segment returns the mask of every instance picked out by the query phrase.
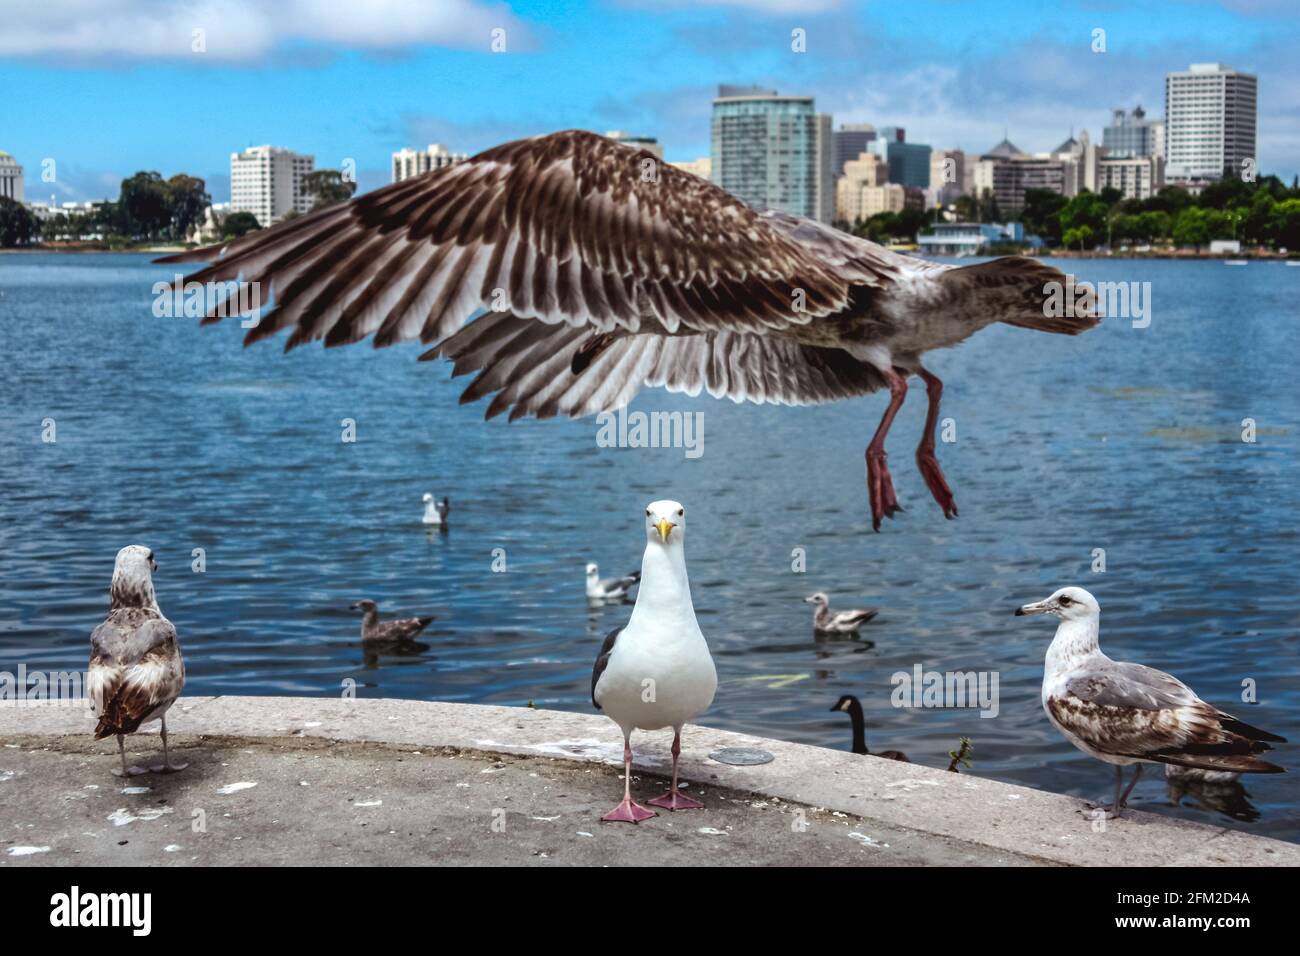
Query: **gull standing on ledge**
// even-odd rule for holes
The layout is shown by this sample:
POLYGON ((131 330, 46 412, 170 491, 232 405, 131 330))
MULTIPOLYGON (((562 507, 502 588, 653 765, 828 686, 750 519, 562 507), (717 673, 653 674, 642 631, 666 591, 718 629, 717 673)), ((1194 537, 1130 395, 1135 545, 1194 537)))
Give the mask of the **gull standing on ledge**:
POLYGON ((620 726, 624 740, 625 794, 620 804, 601 819, 607 821, 636 823, 656 814, 631 800, 630 785, 633 756, 630 741, 632 729, 651 730, 673 727, 671 790, 649 803, 670 810, 702 808, 704 804, 678 791, 678 763, 682 726, 705 711, 712 702, 718 679, 707 644, 695 617, 684 558, 685 508, 675 501, 662 500, 651 503, 645 511, 646 545, 637 600, 627 626, 610 632, 603 643, 592 672, 592 703, 620 726))
POLYGON ((98 721, 93 734, 96 740, 116 734, 123 768, 113 773, 126 777, 146 772, 144 767, 127 767, 124 749, 124 735, 133 733, 142 725, 160 719, 164 761, 148 768, 157 773, 179 771, 189 766, 184 761, 173 765, 169 758, 165 713, 180 695, 184 685, 185 669, 175 629, 159 610, 152 582, 152 572, 158 569, 150 548, 133 544, 118 551, 111 583, 109 616, 92 633, 87 679, 88 698, 98 721))
MULTIPOLYGON (((371 338, 376 348, 416 339, 430 347, 420 358, 447 357, 457 374, 478 373, 461 397, 462 403, 493 395, 486 416, 580 417, 619 408, 646 387, 760 403, 804 406, 888 390, 890 401, 865 452, 872 525, 900 511, 884 449, 887 433, 906 396, 908 376, 917 375, 925 385, 929 407, 915 462, 946 517, 957 517, 957 507, 934 453, 943 382, 921 363, 929 350, 955 346, 982 328, 999 322, 1045 332, 1077 335, 1098 323, 1091 295, 1051 308, 1077 288, 1066 274, 1031 258, 1012 256, 960 268, 909 257, 815 221, 779 212, 758 212, 708 181, 592 132, 570 130, 502 144, 464 162, 380 188, 349 201, 232 241, 161 258, 160 263, 211 263, 178 283, 256 282, 262 299, 276 302, 245 335, 245 345, 291 328, 285 350, 317 339, 332 347, 371 338)), ((235 312, 229 298, 214 305, 205 325, 235 312)), ((984 376, 1006 376, 1006 368, 983 366, 984 376)))
POLYGON ((1103 811, 1118 818, 1140 775, 1143 761, 1220 772, 1281 773, 1284 769, 1255 756, 1271 749, 1268 743, 1286 740, 1247 724, 1201 700, 1190 688, 1169 674, 1138 664, 1110 660, 1098 647, 1100 605, 1088 591, 1077 587, 1063 587, 1044 601, 1019 607, 1015 615, 1052 614, 1061 620, 1045 660, 1042 701, 1049 720, 1078 749, 1116 767, 1115 802, 1103 811), (1121 792, 1125 765, 1137 764, 1130 784, 1121 792))
POLYGON ((597 602, 605 600, 620 600, 628 596, 630 591, 640 581, 641 571, 634 571, 621 578, 599 578, 599 569, 597 563, 589 562, 586 566, 586 595, 589 601, 597 602))

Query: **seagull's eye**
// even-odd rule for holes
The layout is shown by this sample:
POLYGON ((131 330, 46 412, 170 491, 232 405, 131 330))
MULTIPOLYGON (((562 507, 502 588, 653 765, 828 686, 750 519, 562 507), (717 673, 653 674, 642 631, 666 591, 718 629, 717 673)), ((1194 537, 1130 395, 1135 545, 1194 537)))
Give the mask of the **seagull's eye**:
POLYGON ((679 509, 678 513, 677 513, 679 517, 684 516, 684 509, 679 509))
POLYGON ((647 517, 651 516, 651 513, 649 509, 647 509, 645 513, 647 517))
POLYGON ((1072 603, 1072 599, 1067 596, 1063 596, 1059 599, 1059 603, 1064 606, 1070 605, 1072 603))

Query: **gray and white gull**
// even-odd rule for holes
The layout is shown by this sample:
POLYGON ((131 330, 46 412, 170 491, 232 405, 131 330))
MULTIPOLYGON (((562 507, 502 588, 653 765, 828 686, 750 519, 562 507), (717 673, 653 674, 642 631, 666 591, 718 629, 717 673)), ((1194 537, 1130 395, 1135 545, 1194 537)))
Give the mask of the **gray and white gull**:
POLYGON ((126 776, 144 773, 146 768, 127 765, 123 738, 156 719, 161 721, 162 762, 148 768, 158 773, 185 770, 187 762, 170 762, 165 715, 184 688, 185 670, 176 630, 158 607, 151 574, 158 569, 151 548, 133 544, 118 551, 111 581, 109 615, 91 634, 91 654, 88 666, 87 691, 90 704, 98 719, 94 732, 95 740, 116 735, 122 767, 113 773, 126 776))
POLYGON ((830 609, 828 596, 825 592, 819 591, 805 598, 805 602, 814 604, 813 622, 817 632, 848 634, 856 633, 860 627, 878 615, 880 608, 873 607, 840 611, 830 609))
MULTIPOLYGON (((570 130, 502 144, 455 165, 381 188, 341 204, 232 241, 165 257, 159 263, 210 263, 178 282, 258 283, 263 300, 275 303, 244 336, 246 345, 290 329, 286 350, 317 339, 332 347, 371 339, 376 348, 417 339, 429 347, 421 359, 450 358, 456 374, 476 373, 461 402, 492 396, 486 416, 584 416, 619 408, 647 386, 758 403, 805 405, 888 391, 890 400, 865 453, 873 528, 900 510, 885 455, 885 439, 915 374, 925 384, 929 411, 915 457, 923 479, 947 518, 957 517, 957 506, 934 452, 943 382, 922 363, 927 352, 956 345, 995 322, 1051 333, 1078 334, 1098 323, 1092 300, 1076 296, 1071 308, 1055 308, 1074 284, 1056 268, 1018 255, 958 268, 908 257, 804 217, 754 209, 705 179, 660 162, 652 155, 589 132, 570 130)), ((203 321, 209 324, 238 311, 222 300, 203 321)))
POLYGON ((1111 660, 1099 649, 1099 604, 1090 592, 1078 587, 1063 587, 1042 601, 1017 608, 1016 615, 1051 614, 1061 620, 1045 658, 1041 700, 1050 722, 1078 749, 1116 767, 1114 803, 1101 809, 1108 815, 1119 816, 1140 775, 1143 763, 1156 763, 1219 773, 1281 773, 1283 768, 1258 757, 1285 739, 1250 725, 1200 699, 1189 687, 1167 673, 1139 664, 1111 660), (1121 793, 1125 766, 1136 765, 1132 780, 1121 793))
POLYGON ((598 565, 592 561, 586 564, 586 596, 590 602, 615 601, 625 599, 640 580, 641 572, 636 570, 620 578, 600 578, 598 565))
POLYGON ((636 603, 627 625, 609 632, 592 667, 591 702, 620 726, 624 741, 625 792, 622 801, 601 819, 606 821, 638 823, 657 814, 632 800, 630 791, 632 760, 631 737, 633 730, 673 729, 671 790, 649 803, 672 811, 704 807, 701 802, 678 791, 678 765, 682 727, 709 708, 718 684, 714 663, 694 613, 684 556, 685 508, 676 501, 662 500, 651 503, 645 510, 646 545, 636 603))

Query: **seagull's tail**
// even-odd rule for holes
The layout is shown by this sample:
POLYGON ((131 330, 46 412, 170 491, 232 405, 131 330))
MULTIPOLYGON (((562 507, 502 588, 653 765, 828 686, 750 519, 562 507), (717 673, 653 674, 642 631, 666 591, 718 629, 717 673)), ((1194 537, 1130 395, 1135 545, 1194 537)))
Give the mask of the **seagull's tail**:
POLYGON ((1010 256, 952 270, 943 274, 942 281, 960 289, 982 314, 1014 326, 1059 334, 1079 334, 1099 324, 1102 317, 1097 307, 1095 290, 1089 285, 1076 283, 1074 277, 1033 258, 1021 256, 1010 256))
POLYGON ((1286 773, 1285 768, 1251 755, 1242 754, 1228 755, 1181 754, 1161 757, 1161 761, 1172 765, 1203 770, 1245 773, 1286 773))

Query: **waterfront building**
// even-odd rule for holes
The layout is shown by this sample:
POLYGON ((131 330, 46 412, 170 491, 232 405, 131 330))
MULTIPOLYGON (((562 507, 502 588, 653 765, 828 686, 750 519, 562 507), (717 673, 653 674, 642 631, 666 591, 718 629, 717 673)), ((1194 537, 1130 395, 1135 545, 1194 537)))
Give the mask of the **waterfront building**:
POLYGON ((24 179, 23 168, 12 155, 0 149, 0 197, 7 198, 19 203, 24 202, 24 179))
POLYGON ((304 178, 314 170, 314 157, 278 147, 263 145, 230 155, 231 182, 231 211, 252 213, 262 228, 281 222, 290 211, 300 214, 309 213, 313 199, 304 189, 304 178))
POLYGON ((391 181, 395 183, 467 160, 469 155, 462 153, 451 153, 443 144, 431 144, 422 152, 408 147, 392 153, 391 181))
POLYGON ((1166 132, 1165 155, 1167 176, 1176 179, 1216 179, 1226 175, 1240 175, 1245 167, 1256 162, 1257 106, 1257 77, 1218 63, 1192 64, 1188 70, 1168 73, 1166 77, 1166 132))

